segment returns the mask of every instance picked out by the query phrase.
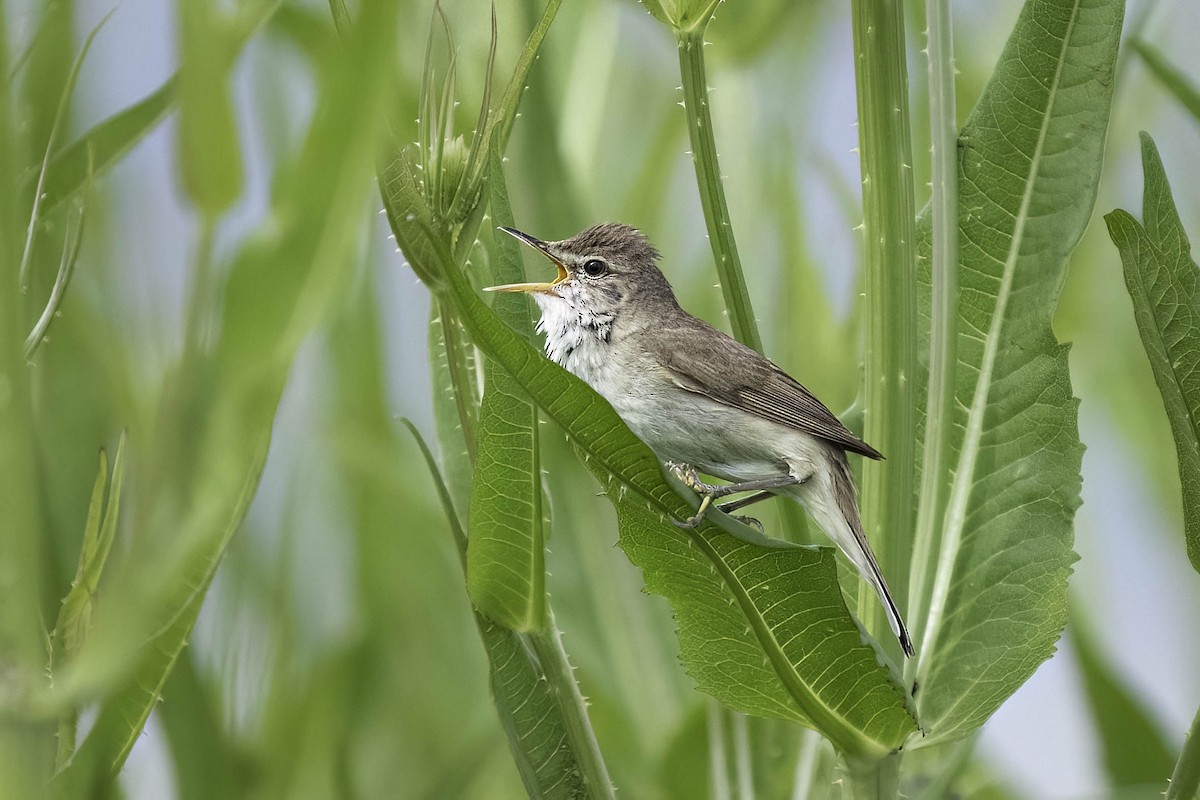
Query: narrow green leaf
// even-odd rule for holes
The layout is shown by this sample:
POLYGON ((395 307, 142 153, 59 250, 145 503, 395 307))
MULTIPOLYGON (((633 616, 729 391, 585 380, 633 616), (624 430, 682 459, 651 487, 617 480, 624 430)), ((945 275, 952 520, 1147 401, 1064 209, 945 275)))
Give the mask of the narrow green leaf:
POLYGON ((1200 370, 1200 269, 1191 257, 1191 248, 1174 203, 1162 162, 1152 139, 1144 132, 1141 139, 1144 174, 1143 226, 1138 224, 1128 213, 1119 209, 1105 216, 1110 236, 1119 250, 1139 332, 1154 374, 1175 439, 1179 474, 1183 492, 1184 534, 1188 555, 1194 567, 1200 572, 1200 370))
POLYGON ((1173 64, 1164 57, 1158 49, 1139 37, 1134 37, 1130 44, 1150 69, 1151 73, 1162 83, 1183 107, 1187 109, 1196 120, 1200 123, 1200 89, 1173 64))
POLYGON ((94 126, 75 141, 55 153, 49 165, 43 185, 42 211, 48 214, 64 201, 69 199, 86 185, 90 174, 99 175, 122 158, 130 149, 160 123, 174 104, 177 97, 177 78, 173 76, 155 91, 140 101, 120 111, 94 126))
MULTIPOLYGON (((473 603, 486 617, 508 629, 526 632, 540 629, 545 624, 545 549, 543 540, 542 495, 537 412, 512 378, 490 358, 484 364, 485 390, 480 410, 475 468, 471 487, 467 568, 467 586, 473 603)), ((517 241, 505 235, 496 236, 492 278, 495 284, 520 282, 524 275, 517 241)), ((492 150, 490 181, 492 217, 495 224, 511 227, 513 222, 498 151, 492 150)), ((532 338, 533 332, 528 302, 525 297, 502 293, 495 298, 494 311, 508 324, 532 338)))
POLYGON ((36 231, 44 213, 44 196, 43 192, 60 129, 64 126, 68 108, 83 63, 97 34, 115 11, 115 8, 107 13, 91 31, 85 40, 73 64, 65 82, 53 123, 46 141, 45 151, 36 180, 19 272, 23 288, 28 277, 36 231))
MULTIPOLYGON (((992 78, 962 132, 959 143, 959 232, 961 263, 952 471, 947 476, 947 508, 936 565, 930 564, 929 607, 916 610, 918 708, 928 735, 913 744, 924 747, 969 735, 1052 654, 1066 619, 1066 586, 1072 563, 1073 515, 1079 503, 1081 458, 1076 399, 1072 396, 1066 346, 1056 343, 1051 324, 1068 258, 1088 223, 1100 174, 1123 11, 1122 0, 1032 0, 1025 5, 992 78)), ((920 226, 920 307, 929 308, 929 227, 927 217, 920 226)), ((922 316, 919 336, 928 346, 928 318, 922 316)), ((917 373, 923 397, 926 375, 917 373)))
POLYGON ((1069 630, 1088 703, 1103 752, 1110 785, 1116 788, 1139 787, 1161 791, 1171 772, 1174 761, 1159 728, 1132 690, 1115 671, 1098 648, 1084 622, 1077 613, 1073 613, 1069 630))

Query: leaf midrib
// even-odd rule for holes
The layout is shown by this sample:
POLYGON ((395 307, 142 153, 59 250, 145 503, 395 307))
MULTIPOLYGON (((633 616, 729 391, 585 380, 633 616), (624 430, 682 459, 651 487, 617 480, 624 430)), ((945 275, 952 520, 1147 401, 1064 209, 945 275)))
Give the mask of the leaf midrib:
MULTIPOLYGON (((970 492, 972 487, 993 371, 999 347, 998 340, 1003 327, 1015 272, 1047 134, 1058 97, 1062 74, 1082 0, 1076 0, 1065 33, 1028 174, 1009 249, 979 371, 946 513, 943 537, 920 654, 916 680, 922 685, 927 684, 931 653, 940 636, 946 601, 961 544, 970 492)), ((966 695, 960 695, 942 716, 946 716, 966 695)))
POLYGON ((843 752, 867 755, 882 755, 891 751, 888 745, 868 736, 839 712, 830 706, 797 672, 771 628, 754 602, 742 581, 698 530, 686 531, 698 547, 719 571, 756 631, 775 672, 799 707, 833 741, 834 732, 846 732, 852 735, 852 742, 840 737, 835 743, 843 752), (804 697, 811 698, 811 703, 803 702, 804 697))

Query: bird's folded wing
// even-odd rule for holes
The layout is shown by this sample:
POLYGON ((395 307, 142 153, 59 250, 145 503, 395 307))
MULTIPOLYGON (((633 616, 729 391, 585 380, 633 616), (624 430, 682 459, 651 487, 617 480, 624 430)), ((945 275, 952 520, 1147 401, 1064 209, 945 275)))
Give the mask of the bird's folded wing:
POLYGON ((765 419, 829 441, 846 450, 877 460, 884 457, 846 428, 837 417, 803 386, 766 359, 747 348, 746 353, 722 354, 731 357, 724 359, 703 358, 683 360, 675 353, 665 355, 661 362, 677 385, 682 389, 706 396, 715 401, 748 412, 765 419))

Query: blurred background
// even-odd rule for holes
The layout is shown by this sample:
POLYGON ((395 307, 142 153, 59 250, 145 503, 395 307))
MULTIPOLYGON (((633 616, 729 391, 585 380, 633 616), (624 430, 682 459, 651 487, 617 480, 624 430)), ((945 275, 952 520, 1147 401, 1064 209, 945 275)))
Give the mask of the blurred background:
MULTIPOLYGON (((121 778, 128 798, 216 797, 222 780, 259 779, 281 789, 329 780, 371 797, 502 798, 524 796, 488 695, 486 667, 453 544, 419 451, 397 420, 406 416, 432 439, 434 386, 428 360, 429 297, 389 240, 385 219, 364 209, 361 247, 347 298, 299 351, 280 405, 262 484, 208 594, 194 634, 121 778), (198 736, 208 736, 229 777, 191 775, 183 751, 198 736)), ((1186 229, 1200 237, 1200 122, 1165 92, 1135 54, 1123 54, 1096 215, 1072 262, 1056 325, 1059 339, 1073 343, 1071 362, 1086 452, 1072 584, 1075 620, 1176 751, 1200 701, 1199 577, 1186 560, 1173 444, 1101 214, 1120 206, 1140 217, 1141 179, 1137 132, 1148 129, 1158 143, 1186 229)), ((857 387, 856 280, 861 248, 855 93, 848 3, 778 1, 722 5, 707 37, 712 108, 735 231, 768 353, 837 411, 851 405, 857 387)), ((722 307, 689 157, 674 42, 635 0, 565 2, 534 69, 507 152, 506 174, 518 226, 546 239, 563 238, 594 222, 620 220, 644 228, 664 254, 664 267, 686 308, 720 326, 722 307)), ((94 184, 77 272, 51 336, 32 366, 47 519, 56 552, 55 592, 72 574, 100 447, 114 448, 121 429, 131 428, 131 458, 138 459, 137 432, 159 413, 165 378, 180 358, 200 235, 200 218, 182 190, 174 114, 94 184)), ((615 516, 555 428, 543 435, 554 522, 548 559, 553 605, 614 780, 625 797, 692 796, 686 786, 705 770, 681 756, 703 731, 705 703, 678 666, 667 603, 641 593, 641 577, 617 548, 615 516)), ((219 271, 246 238, 271 230, 270 202, 277 165, 296 155, 314 107, 318 77, 298 31, 332 35, 326 5, 291 1, 246 46, 232 74, 236 128, 245 176, 242 193, 216 227, 213 262, 219 271)), ((1018 797, 1107 797, 1109 786, 1081 677, 1075 631, 1069 628, 1058 653, 990 720, 976 751, 997 783, 1018 797)), ((181 30, 174 3, 122 0, 91 46, 71 102, 64 141, 154 91, 178 67, 181 30)), ((9 1, 4 9, 10 53, 20 53, 51 18, 25 69, 55 99, 83 39, 113 7, 109 0, 9 1)), ((954 2, 960 122, 985 83, 1020 9, 1020 0, 954 2)), ((1200 3, 1130 2, 1126 21, 1195 83, 1200 83, 1200 3)), ((488 2, 445 2, 457 49, 459 130, 468 131, 476 113, 490 34, 488 2)), ((424 0, 402 0, 401 73, 395 92, 401 138, 415 140, 417 96, 432 5, 424 0)), ((913 2, 908 23, 918 205, 928 196, 923 10, 913 2)), ((531 0, 498 0, 498 76, 506 76, 542 5, 531 0)))

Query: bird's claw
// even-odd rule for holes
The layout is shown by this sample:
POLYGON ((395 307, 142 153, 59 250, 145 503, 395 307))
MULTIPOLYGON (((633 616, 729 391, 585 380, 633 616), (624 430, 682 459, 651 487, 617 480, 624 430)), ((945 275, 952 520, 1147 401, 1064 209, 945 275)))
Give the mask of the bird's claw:
MULTIPOLYGON (((699 526, 712 502, 712 496, 707 494, 702 496, 701 502, 696 514, 683 521, 671 520, 676 526, 685 529, 693 529, 699 526)), ((674 464, 671 469, 675 469, 674 464)))
POLYGON ((750 516, 740 515, 731 515, 732 518, 744 524, 757 528, 760 532, 765 534, 765 528, 761 522, 756 518, 750 516))

